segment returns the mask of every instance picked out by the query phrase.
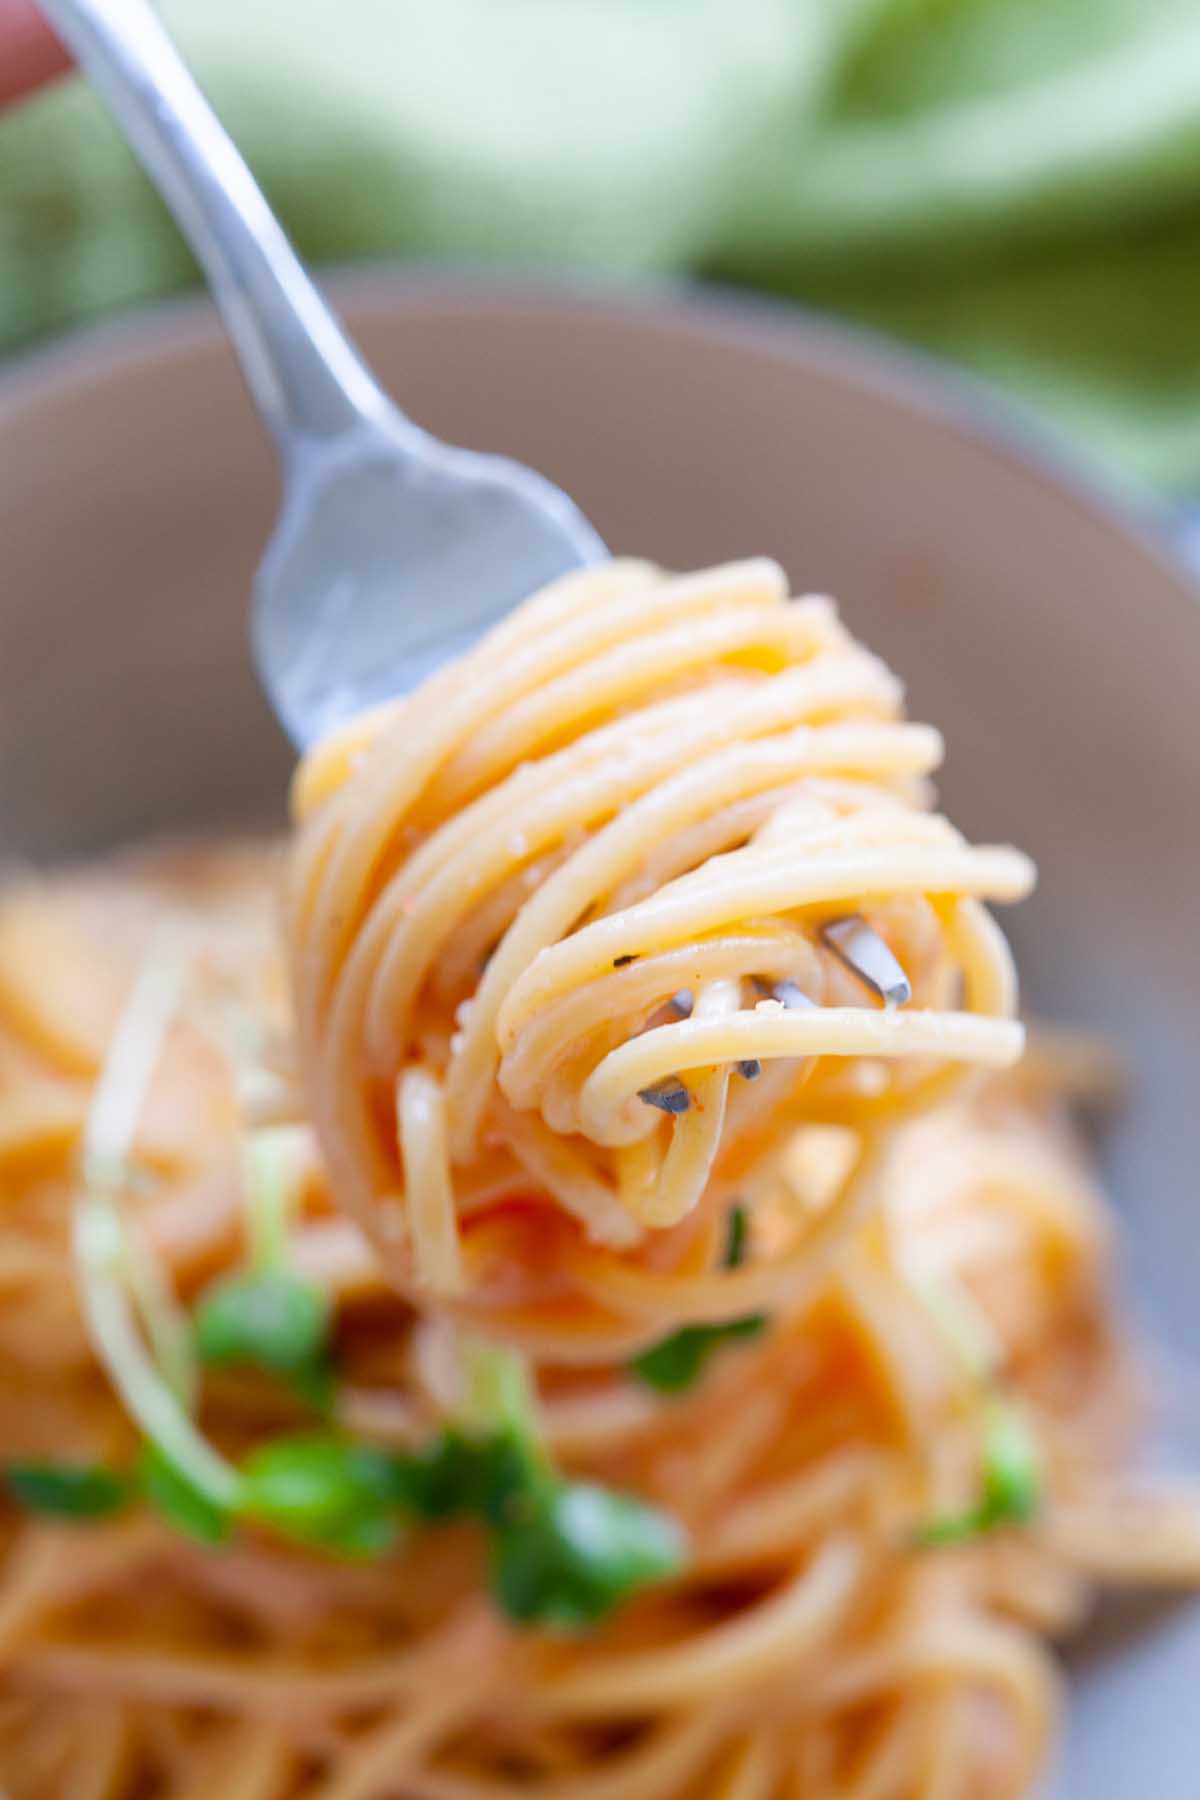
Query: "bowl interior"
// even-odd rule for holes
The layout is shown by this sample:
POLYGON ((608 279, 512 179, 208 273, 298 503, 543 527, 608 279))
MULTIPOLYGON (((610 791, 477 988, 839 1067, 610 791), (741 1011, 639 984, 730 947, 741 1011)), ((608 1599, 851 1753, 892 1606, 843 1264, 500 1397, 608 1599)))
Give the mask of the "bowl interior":
MULTIPOLYGON (((1133 1101, 1106 1146, 1136 1284, 1159 1336, 1183 1365, 1200 1351, 1200 1234, 1193 1213, 1200 1125, 1193 1087, 1200 979, 1192 916, 1200 881, 1200 733, 1195 728, 1200 616, 1183 576, 1126 522, 1025 458, 922 375, 809 321, 704 301, 640 304, 499 294, 380 276, 346 282, 339 299, 383 379, 421 421, 450 440, 511 453, 544 470, 575 495, 611 544, 682 568, 761 551, 782 560, 798 587, 834 592, 850 625, 907 678, 913 712, 942 726, 949 746, 942 791, 949 812, 977 840, 1014 840, 1033 852, 1043 871, 1037 898, 1009 920, 1032 1009, 1111 1032, 1135 1071, 1133 1101)), ((38 859, 95 851, 147 831, 280 817, 290 757, 250 674, 244 635, 249 582, 277 497, 271 462, 211 316, 194 307, 143 319, 30 364, 0 387, 0 537, 5 575, 0 624, 0 854, 38 859)), ((1080 1694, 1065 1760, 1064 1793, 1183 1800, 1196 1790, 1186 1739, 1193 1673, 1200 1667, 1200 1617, 1180 1607, 1139 1625, 1134 1655, 1114 1654, 1128 1621, 1079 1657, 1080 1694)))

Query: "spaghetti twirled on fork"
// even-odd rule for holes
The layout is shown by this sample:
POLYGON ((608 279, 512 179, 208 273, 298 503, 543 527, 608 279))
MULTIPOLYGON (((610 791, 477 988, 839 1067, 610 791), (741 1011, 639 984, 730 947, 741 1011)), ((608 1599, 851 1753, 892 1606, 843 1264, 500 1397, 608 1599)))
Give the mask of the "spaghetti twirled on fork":
POLYGON ((927 806, 926 780, 941 755, 935 732, 903 721, 897 681, 846 634, 828 600, 791 601, 778 568, 759 561, 680 579, 622 562, 556 584, 415 695, 320 748, 301 768, 289 932, 307 1096, 338 1192, 408 1290, 463 1295, 545 1349, 557 1328, 539 1323, 536 1247, 552 1239, 547 1280, 557 1297, 566 1282, 581 1306, 555 1344, 566 1355, 577 1325, 626 1343, 712 1306, 711 1282, 687 1293, 713 1255, 722 1206, 743 1172, 799 1117, 871 1125, 949 1090, 964 1064, 1008 1065, 1021 1049, 1010 955, 979 900, 1020 898, 1033 874, 1017 851, 973 848, 927 806), (894 956, 912 990, 904 1006, 883 1005, 838 946, 848 924, 894 956), (619 1255, 642 1247, 658 1278, 639 1289, 619 1255))

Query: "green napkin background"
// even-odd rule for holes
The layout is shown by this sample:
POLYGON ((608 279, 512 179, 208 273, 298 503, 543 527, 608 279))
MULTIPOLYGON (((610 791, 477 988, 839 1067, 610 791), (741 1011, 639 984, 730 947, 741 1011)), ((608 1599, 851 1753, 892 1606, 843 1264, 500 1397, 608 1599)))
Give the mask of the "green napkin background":
MULTIPOLYGON (((1200 0, 165 0, 165 18, 304 254, 319 262, 388 255, 629 273, 692 272, 804 299, 950 355, 1032 402, 1130 480, 1181 493, 1200 490, 1200 0)), ((91 95, 73 80, 0 119, 0 348, 10 350, 86 318, 192 284, 196 273, 165 213, 91 95)))

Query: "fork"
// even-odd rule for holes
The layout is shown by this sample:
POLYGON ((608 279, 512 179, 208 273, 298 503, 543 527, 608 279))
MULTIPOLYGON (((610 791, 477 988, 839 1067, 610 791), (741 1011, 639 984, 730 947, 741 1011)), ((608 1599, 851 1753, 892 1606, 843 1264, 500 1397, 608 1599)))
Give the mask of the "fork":
POLYGON ((568 497, 544 477, 508 458, 445 445, 406 416, 381 390, 310 278, 243 161, 146 0, 41 0, 42 10, 102 97, 166 201, 203 268, 256 408, 275 442, 282 473, 282 508, 254 582, 251 635, 257 668, 277 716, 299 749, 366 706, 407 691, 545 582, 608 556, 600 537, 568 497))

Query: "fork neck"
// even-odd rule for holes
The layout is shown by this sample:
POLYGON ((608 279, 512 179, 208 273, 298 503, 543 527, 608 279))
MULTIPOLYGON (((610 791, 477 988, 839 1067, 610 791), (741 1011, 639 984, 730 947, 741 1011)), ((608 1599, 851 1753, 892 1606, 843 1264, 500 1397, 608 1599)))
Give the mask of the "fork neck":
POLYGON ((409 424, 379 388, 310 279, 250 173, 146 0, 39 0, 44 12, 110 107, 123 132, 166 201, 203 268, 254 401, 287 464, 349 430, 369 423, 409 424))

